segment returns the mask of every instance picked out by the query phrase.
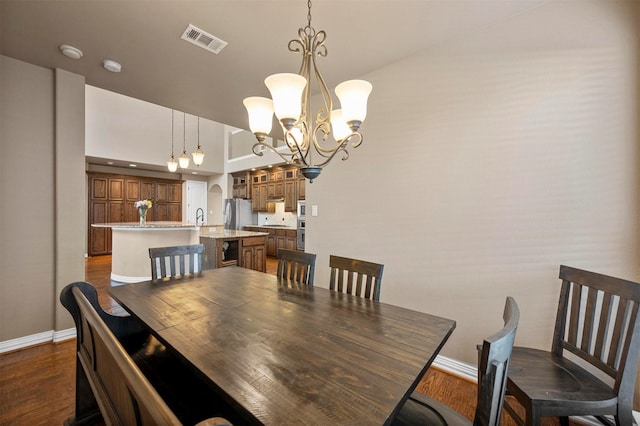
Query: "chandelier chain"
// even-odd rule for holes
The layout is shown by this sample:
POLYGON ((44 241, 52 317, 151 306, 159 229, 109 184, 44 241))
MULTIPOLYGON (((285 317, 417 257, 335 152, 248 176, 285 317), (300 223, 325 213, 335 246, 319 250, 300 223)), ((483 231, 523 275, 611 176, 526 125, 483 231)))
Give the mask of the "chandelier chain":
POLYGON ((312 20, 311 13, 311 7, 312 5, 311 0, 308 0, 307 4, 308 8, 307 21, 308 19, 308 27, 311 27, 311 18, 312 20))

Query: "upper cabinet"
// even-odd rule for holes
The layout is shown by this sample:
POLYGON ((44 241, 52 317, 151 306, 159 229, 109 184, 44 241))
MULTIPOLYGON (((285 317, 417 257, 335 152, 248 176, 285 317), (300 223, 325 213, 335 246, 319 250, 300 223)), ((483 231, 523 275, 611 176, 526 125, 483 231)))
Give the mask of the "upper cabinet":
MULTIPOLYGON (((251 172, 248 179, 249 186, 246 190, 246 194, 253 201, 252 205, 253 211, 260 212, 269 212, 270 201, 284 201, 284 210, 287 212, 297 212, 297 201, 301 199, 305 199, 305 183, 304 178, 300 179, 297 172, 297 168, 289 166, 268 168, 251 172)), ((245 194, 238 189, 236 192, 236 174, 234 174, 234 198, 244 198, 239 194, 245 194)))

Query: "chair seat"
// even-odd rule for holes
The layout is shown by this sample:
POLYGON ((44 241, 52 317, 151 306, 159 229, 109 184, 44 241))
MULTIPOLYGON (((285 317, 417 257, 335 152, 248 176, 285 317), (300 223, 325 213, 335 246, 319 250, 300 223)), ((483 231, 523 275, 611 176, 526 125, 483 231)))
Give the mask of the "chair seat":
POLYGON ((546 415, 563 415, 566 408, 571 414, 577 414, 576 409, 585 404, 585 414, 614 414, 616 410, 617 399, 612 388, 599 379, 568 359, 556 356, 550 352, 536 349, 514 346, 510 362, 508 375, 509 383, 508 390, 515 395, 519 393, 525 398, 529 398, 542 407, 546 415), (603 411, 597 412, 598 408, 603 411))
POLYGON ((428 425, 438 426, 436 425, 468 426, 472 424, 470 420, 461 415, 444 404, 425 395, 419 392, 413 392, 400 411, 394 420, 393 426, 412 425, 428 425))

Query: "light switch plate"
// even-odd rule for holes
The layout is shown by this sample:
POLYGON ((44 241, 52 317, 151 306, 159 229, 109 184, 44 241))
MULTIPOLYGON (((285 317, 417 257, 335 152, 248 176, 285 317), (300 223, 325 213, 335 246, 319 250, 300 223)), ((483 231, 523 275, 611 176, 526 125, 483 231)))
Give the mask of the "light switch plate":
POLYGON ((318 216, 318 206, 316 205, 312 205, 312 216, 318 216))

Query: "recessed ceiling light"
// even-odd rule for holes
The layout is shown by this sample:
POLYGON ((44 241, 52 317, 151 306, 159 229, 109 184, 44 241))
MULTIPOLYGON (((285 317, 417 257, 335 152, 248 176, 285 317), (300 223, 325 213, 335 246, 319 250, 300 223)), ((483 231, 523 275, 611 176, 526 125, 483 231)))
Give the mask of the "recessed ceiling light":
POLYGON ((115 163, 111 161, 107 161, 108 166, 109 165, 113 165, 115 163))
POLYGON ((61 51, 64 55, 73 59, 78 59, 82 57, 84 53, 80 50, 72 46, 63 44, 59 46, 59 47, 61 51))
POLYGON ((197 172, 193 171, 192 174, 197 175, 195 174, 199 174, 197 172))
POLYGON ((137 167, 137 165, 135 164, 129 164, 130 167, 137 167))
POLYGON ((103 64, 104 68, 114 73, 121 72, 121 64, 115 61, 108 59, 103 61, 103 64))

